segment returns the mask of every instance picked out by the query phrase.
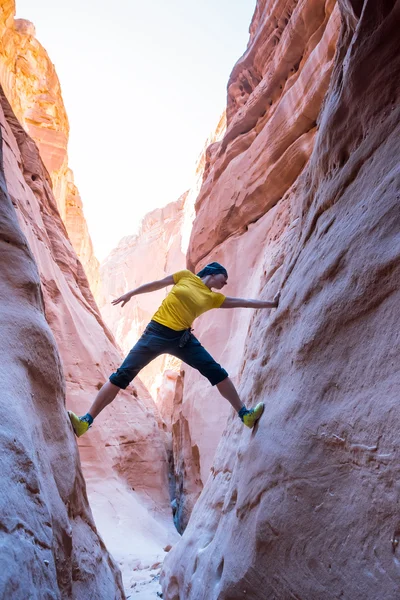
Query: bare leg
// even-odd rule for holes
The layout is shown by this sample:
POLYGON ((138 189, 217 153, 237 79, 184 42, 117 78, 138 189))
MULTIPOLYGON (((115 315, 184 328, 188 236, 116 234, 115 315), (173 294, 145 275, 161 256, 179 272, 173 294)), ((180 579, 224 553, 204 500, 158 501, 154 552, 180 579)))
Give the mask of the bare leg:
POLYGON ((114 400, 121 388, 115 385, 108 381, 102 387, 99 391, 93 403, 88 412, 94 420, 98 416, 103 409, 114 400))
POLYGON ((240 399, 240 398, 233 383, 229 377, 228 377, 218 384, 216 386, 221 395, 228 400, 234 409, 238 412, 245 406, 240 399))

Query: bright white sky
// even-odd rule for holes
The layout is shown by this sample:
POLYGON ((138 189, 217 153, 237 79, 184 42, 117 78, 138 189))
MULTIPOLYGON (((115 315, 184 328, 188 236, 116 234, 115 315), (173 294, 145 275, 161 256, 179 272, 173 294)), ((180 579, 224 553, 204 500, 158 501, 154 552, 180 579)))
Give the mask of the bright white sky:
POLYGON ((247 47, 248 31, 256 0, 107 0, 16 0, 17 17, 29 19, 35 24, 38 39, 46 49, 57 70, 70 123, 69 163, 82 197, 86 217, 97 257, 102 260, 123 236, 135 233, 141 218, 151 210, 175 200, 191 185, 196 160, 209 133, 213 130, 226 103, 226 86, 232 68, 247 47))

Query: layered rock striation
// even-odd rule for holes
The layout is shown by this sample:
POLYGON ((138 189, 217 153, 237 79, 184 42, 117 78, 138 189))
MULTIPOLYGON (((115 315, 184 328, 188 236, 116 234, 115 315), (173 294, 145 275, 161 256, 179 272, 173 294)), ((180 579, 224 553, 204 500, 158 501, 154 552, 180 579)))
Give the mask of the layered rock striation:
MULTIPOLYGON (((5 90, 1 94, 1 124, 4 135, 4 170, 10 196, 26 239, 39 271, 45 315, 58 344, 65 381, 58 375, 66 393, 67 406, 79 413, 85 412, 102 384, 122 360, 113 336, 102 320, 89 286, 96 292, 98 280, 98 268, 82 211, 82 203, 68 165, 67 148, 69 127, 57 76, 47 53, 35 38, 34 26, 28 21, 15 19, 15 3, 11 0, 0 2, 0 80, 5 90)), ((159 430, 154 401, 138 379, 133 389, 120 395, 98 420, 89 435, 80 440, 80 451, 91 506, 100 531, 123 572, 124 586, 129 592, 142 590, 143 585, 153 581, 167 548, 177 536, 173 526, 168 489, 168 459, 163 438, 159 430)), ((93 553, 89 537, 84 531, 75 542, 79 556, 73 562, 68 593, 60 586, 62 598, 116 598, 123 595, 119 571, 106 551, 103 542, 96 542, 97 533, 92 522, 89 510, 80 497, 86 498, 83 478, 77 465, 76 485, 68 494, 74 493, 93 532, 93 553), (80 564, 88 561, 88 576, 80 574, 80 564), (86 583, 97 577, 100 582, 91 589, 86 583), (108 574, 101 561, 110 565, 108 574)), ((57 406, 53 407, 51 397, 36 418, 59 428, 58 414, 66 414, 59 393, 57 406)), ((65 417, 63 428, 58 448, 64 467, 73 477, 74 473, 62 457, 66 451, 79 463, 72 438, 67 442, 68 423, 65 417)), ((25 598, 29 588, 24 570, 20 596, 25 598)), ((61 505, 52 509, 57 519, 64 521, 61 505)), ((45 597, 45 588, 38 583, 38 597, 45 597)), ((27 344, 25 354, 28 360, 34 346, 27 344)), ((49 445, 48 454, 56 461, 55 451, 49 445)), ((48 389, 38 374, 36 384, 48 389)), ((26 574, 31 573, 32 564, 27 561, 26 574)), ((20 557, 15 563, 21 570, 20 557)), ((64 543, 69 549, 70 539, 64 543)), ((40 451, 46 452, 46 444, 40 451)))
POLYGON ((196 265, 231 235, 244 232, 246 227, 255 222, 280 200, 296 180, 310 157, 316 132, 316 122, 330 79, 339 27, 339 14, 335 0, 292 0, 287 2, 262 2, 257 5, 248 48, 233 70, 228 86, 227 129, 219 148, 215 153, 212 167, 196 201, 196 218, 193 228, 188 258, 191 265, 196 265), (210 225, 210 205, 217 218, 210 225))
MULTIPOLYGON (((227 267, 229 274, 229 284, 223 291, 228 296, 271 299, 281 283, 283 257, 293 241, 295 217, 287 197, 296 193, 297 181, 312 152, 317 130, 317 119, 331 76, 341 16, 335 2, 293 1, 284 3, 258 2, 250 30, 250 40, 246 51, 233 70, 228 86, 227 123, 224 135, 210 147, 201 188, 195 202, 195 215, 187 256, 189 269, 195 271, 215 259, 227 267)), ((183 399, 178 411, 188 424, 188 434, 194 454, 199 456, 200 490, 207 480, 216 448, 231 412, 230 406, 208 382, 192 369, 186 367, 183 399)), ((243 353, 254 311, 247 309, 213 311, 201 316, 195 323, 195 333, 210 352, 227 370, 235 383, 240 383, 243 369, 243 353)), ((189 469, 185 478, 189 489, 193 488, 189 469)), ((185 500, 189 515, 191 508, 185 500)))
MULTIPOLYGON (((265 401, 265 413, 255 431, 245 430, 232 413, 214 459, 209 478, 183 536, 165 561, 163 584, 166 600, 230 600, 246 598, 360 599, 395 598, 399 594, 397 488, 399 456, 396 441, 399 344, 396 325, 399 319, 400 246, 399 242, 400 154, 399 49, 400 1, 344 0, 335 2, 257 2, 248 49, 234 69, 228 90, 228 129, 199 196, 189 256, 196 268, 212 257, 225 263, 230 273, 228 295, 269 297, 282 286, 282 300, 276 313, 229 311, 220 316, 204 315, 204 336, 235 369, 240 392, 247 404, 265 401)), ((186 373, 183 394, 193 438, 196 425, 190 395, 197 381, 186 373)), ((199 435, 200 463, 207 452, 199 435)))
MULTIPOLYGON (((17 120, 5 96, 1 93, 1 125, 4 137, 4 168, 8 191, 16 212, 21 230, 34 257, 39 271, 45 317, 56 339, 61 357, 61 365, 56 363, 60 389, 66 392, 67 406, 79 414, 86 412, 101 385, 122 361, 112 335, 103 322, 92 295, 83 268, 72 247, 52 193, 50 178, 41 160, 37 146, 17 120)), ((94 516, 107 545, 123 570, 125 588, 130 590, 142 581, 151 581, 165 553, 163 549, 175 539, 168 494, 168 460, 163 440, 158 429, 153 399, 138 379, 134 388, 124 393, 97 419, 93 431, 80 440, 80 452, 94 516)), ((68 424, 62 394, 58 392, 57 401, 48 389, 47 379, 54 367, 46 364, 46 346, 38 333, 32 340, 27 336, 24 358, 27 364, 35 364, 35 352, 39 352, 37 359, 41 366, 32 375, 41 394, 41 412, 31 418, 38 427, 43 421, 58 443, 54 448, 41 447, 57 465, 56 451, 60 456, 60 478, 69 467, 63 458, 75 445, 68 424), (64 425, 59 425, 64 410, 64 425)), ((61 597, 86 598, 118 597, 111 586, 106 592, 95 586, 92 591, 82 584, 82 591, 63 592, 61 597)), ((79 560, 88 562, 89 571, 95 578, 100 560, 86 538, 81 540, 83 546, 79 560), (91 567, 92 558, 96 566, 91 567)), ((85 497, 84 482, 79 470, 75 489, 67 493, 85 497)), ((87 581, 73 565, 70 588, 75 581, 87 581)), ((28 588, 26 576, 21 585, 21 598, 25 598, 28 588)), ((20 444, 18 431, 11 429, 16 447, 20 444)), ((99 587, 110 576, 99 572, 99 587)), ((4 260, 4 269, 18 269, 4 260)), ((17 327, 17 320, 8 313, 7 318, 17 327)), ((63 519, 61 504, 60 515, 54 510, 55 518, 63 519)), ((22 554, 16 565, 21 570, 22 554)), ((38 595, 45 590, 38 583, 38 595)), ((51 473, 44 473, 44 486, 46 477, 52 477, 51 473)), ((72 542, 68 538, 65 543, 68 548, 72 542)), ((32 565, 27 563, 26 567, 29 574, 32 565)), ((22 403, 25 396, 17 396, 22 403)), ((119 579, 115 567, 114 578, 119 579)), ((14 424, 20 430, 20 421, 14 424)), ((107 556, 101 541, 102 552, 107 556)), ((72 455, 78 460, 76 450, 72 455)))
POLYGON ((34 25, 29 21, 22 19, 15 19, 15 2, 11 0, 1 0, 0 8, 0 82, 17 118, 25 130, 36 143, 45 166, 50 175, 54 195, 60 213, 75 251, 83 265, 93 293, 96 293, 99 281, 99 264, 94 254, 92 244, 83 212, 82 200, 74 181, 73 173, 69 167, 67 150, 69 134, 69 124, 61 93, 60 84, 54 67, 46 51, 36 38, 34 25))
MULTIPOLYGON (((0 293, 1 365, 0 372, 1 442, 2 450, 1 467, 0 524, 2 573, 0 579, 0 597, 16 600, 52 598, 68 599, 125 598, 120 571, 108 553, 96 529, 89 506, 77 448, 65 409, 65 382, 56 343, 45 317, 45 301, 35 260, 17 218, 15 207, 16 199, 8 194, 2 154, 0 150, 0 246, 1 250, 0 277, 0 293)), ((13 153, 18 154, 17 145, 2 111, 0 111, 1 130, 5 132, 4 157, 10 178, 9 162, 13 153)), ((26 184, 21 177, 18 192, 20 197, 26 193, 26 184)), ((39 225, 36 231, 38 240, 45 233, 39 225)), ((34 198, 33 193, 27 194, 26 202, 34 198)))

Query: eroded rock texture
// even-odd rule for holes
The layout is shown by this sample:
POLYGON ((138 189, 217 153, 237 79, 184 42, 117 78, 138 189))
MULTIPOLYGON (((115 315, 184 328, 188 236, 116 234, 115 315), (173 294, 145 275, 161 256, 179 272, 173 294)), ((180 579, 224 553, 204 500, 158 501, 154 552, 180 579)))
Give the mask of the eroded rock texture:
MULTIPOLYGON (((50 179, 41 161, 37 147, 18 122, 6 98, 2 94, 0 119, 4 137, 4 166, 9 194, 16 209, 20 225, 39 268, 46 318, 57 340, 66 382, 67 406, 80 414, 86 412, 101 385, 122 360, 109 331, 103 322, 91 294, 86 276, 68 238, 51 191, 50 179)), ((163 549, 174 537, 168 493, 168 463, 165 449, 154 414, 154 401, 138 379, 134 388, 124 393, 97 419, 92 431, 80 440, 80 451, 92 509, 98 526, 109 548, 123 569, 127 590, 134 584, 137 573, 141 571, 141 580, 150 579, 151 567, 160 563, 164 555, 163 549)), ((52 427, 53 418, 51 398, 41 417, 52 427)), ((61 454, 70 451, 62 437, 58 447, 61 454)), ((39 372, 37 386, 46 390, 46 379, 41 379, 39 372)), ((34 351, 34 345, 29 345, 27 356, 34 351)))
MULTIPOLYGON (((67 406, 79 413, 86 411, 102 383, 122 361, 112 335, 103 323, 90 290, 87 275, 95 292, 98 281, 98 268, 82 211, 82 203, 68 167, 67 147, 69 127, 57 76, 47 53, 35 38, 34 26, 28 21, 15 19, 15 2, 0 0, 0 79, 9 103, 2 97, 6 179, 19 221, 39 269, 44 299, 46 317, 58 343, 66 380, 67 406)), ((80 442, 81 456, 91 504, 96 521, 108 547, 122 568, 126 589, 141 589, 139 583, 149 581, 157 571, 157 567, 165 554, 163 550, 177 536, 172 524, 168 485, 168 460, 163 439, 157 427, 154 403, 139 379, 135 387, 121 396, 96 423, 92 434, 80 442)), ((109 593, 95 597, 114 597, 109 593)))
MULTIPOLYGON (((248 48, 233 70, 228 87, 227 130, 222 139, 212 145, 202 186, 195 205, 196 213, 188 251, 188 266, 195 271, 215 259, 229 268, 229 283, 223 292, 229 296, 270 299, 279 287, 282 275, 280 269, 286 250, 292 243, 295 217, 288 196, 296 193, 296 182, 311 154, 317 129, 316 122, 331 74, 340 21, 339 12, 335 2, 312 1, 294 2, 258 2, 251 27, 248 48)), ((216 448, 231 412, 230 406, 208 382, 192 369, 185 368, 184 390, 181 414, 187 421, 191 447, 199 450, 201 486, 207 481, 216 448)), ((195 333, 210 352, 228 371, 235 384, 240 382, 243 369, 243 353, 254 311, 247 309, 213 311, 202 316, 195 323, 195 333)), ((245 392, 243 399, 246 403, 250 400, 245 392)), ((269 312, 263 312, 263 317, 267 320, 269 312)))
MULTIPOLYGON (((258 2, 247 52, 235 67, 229 88, 227 135, 200 196, 190 251, 192 264, 204 263, 211 255, 225 261, 230 273, 243 278, 226 291, 233 296, 242 283, 248 296, 247 271, 260 283, 251 290, 266 298, 282 285, 282 299, 279 309, 270 315, 260 310, 246 317, 243 357, 237 359, 240 392, 249 405, 264 400, 266 411, 255 432, 245 431, 232 414, 217 451, 210 476, 183 537, 165 561, 163 585, 166 600, 302 599, 307 600, 395 598, 400 595, 398 490, 399 470, 398 436, 400 239, 400 192, 399 161, 400 152, 399 51, 400 1, 391 0, 340 1, 337 6, 330 2, 258 2), (264 107, 266 114, 257 116, 258 99, 271 83, 264 107), (247 261, 242 255, 251 235, 256 236, 247 261), (340 16, 341 22, 333 72, 331 68, 340 16), (271 56, 266 67, 260 57, 271 56), (320 112, 329 79, 329 88, 320 112)), ((216 331, 219 345, 237 343, 234 312, 216 331)))
POLYGON ((231 235, 236 234, 261 217, 282 198, 301 172, 310 156, 316 131, 316 121, 329 81, 337 38, 339 14, 334 0, 293 0, 284 2, 260 2, 257 7, 248 49, 233 70, 228 88, 227 131, 214 157, 213 165, 196 202, 196 216, 189 251, 189 260, 194 266, 231 235))
MULTIPOLYGON (((15 209, 8 194, 1 155, 0 160, 0 294, 1 364, 0 369, 1 445, 2 449, 1 464, 0 522, 1 556, 0 597, 13 600, 72 599, 125 598, 120 572, 98 535, 88 503, 76 445, 65 410, 65 383, 56 344, 44 315, 44 302, 37 268, 26 238, 19 226, 15 209)), ((5 154, 11 155, 9 144, 14 142, 1 112, 1 130, 6 129, 5 154)), ((38 237, 44 232, 38 227, 38 237)))
POLYGON ((74 248, 83 265, 93 293, 96 293, 99 281, 99 264, 95 256, 83 211, 82 201, 74 181, 73 173, 69 167, 67 150, 69 134, 69 124, 62 97, 60 85, 55 69, 46 51, 35 37, 35 27, 31 22, 23 19, 15 19, 15 2, 11 0, 0 0, 0 82, 18 120, 36 143, 45 166, 50 175, 56 202, 74 248))

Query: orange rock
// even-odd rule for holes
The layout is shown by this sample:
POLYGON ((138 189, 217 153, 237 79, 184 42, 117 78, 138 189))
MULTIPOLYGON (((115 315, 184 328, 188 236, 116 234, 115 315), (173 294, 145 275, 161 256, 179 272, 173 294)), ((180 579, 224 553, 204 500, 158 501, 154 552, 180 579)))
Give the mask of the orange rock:
POLYGON ((256 221, 280 200, 299 176, 311 155, 316 129, 316 121, 330 78, 339 26, 339 13, 334 2, 310 1, 302 5, 289 7, 286 2, 279 7, 265 9, 262 20, 245 53, 233 70, 228 87, 227 130, 196 202, 196 217, 191 236, 188 256, 189 264, 194 266, 207 257, 214 248, 232 235, 243 232, 248 225, 256 221), (251 92, 246 102, 237 98, 245 98, 251 92))
POLYGON ((60 214, 65 224, 72 244, 83 265, 93 293, 96 293, 99 280, 99 264, 94 254, 92 244, 83 212, 82 202, 74 182, 73 173, 69 168, 67 150, 69 134, 69 124, 62 97, 60 85, 55 69, 45 50, 35 37, 35 27, 31 22, 23 19, 15 19, 15 2, 8 0, 0 0, 0 6, 3 12, 0 22, 0 81, 15 114, 25 130, 36 143, 45 166, 50 175, 54 194, 60 214))
MULTIPOLYGON (((196 271, 209 262, 217 260, 229 269, 229 285, 223 292, 230 296, 253 297, 265 294, 265 282, 269 281, 267 298, 271 299, 280 284, 282 259, 293 233, 289 226, 293 218, 285 202, 277 207, 277 202, 291 191, 308 160, 314 144, 317 118, 332 70, 340 18, 335 2, 320 3, 311 1, 295 9, 289 21, 288 5, 277 7, 276 15, 271 15, 264 2, 259 4, 253 20, 251 38, 246 52, 234 68, 228 86, 227 129, 220 128, 217 143, 212 144, 205 154, 208 158, 194 207, 196 215, 193 223, 187 255, 188 267, 196 271), (269 247, 269 257, 264 265, 264 253, 259 250, 265 246, 269 247), (284 235, 285 243, 275 244, 275 240, 284 235)), ((188 425, 187 438, 199 450, 200 490, 207 480, 216 448, 231 410, 230 406, 208 382, 192 369, 185 367, 185 385, 181 412, 188 425)), ((254 311, 240 309, 235 311, 214 311, 203 316, 195 322, 195 333, 210 352, 228 371, 234 382, 239 384, 244 346, 254 311)))

